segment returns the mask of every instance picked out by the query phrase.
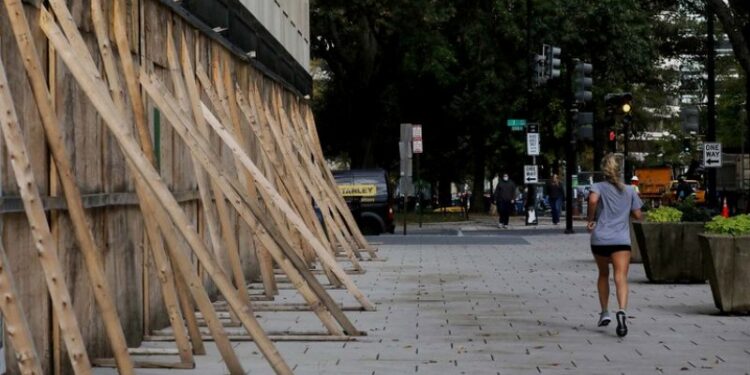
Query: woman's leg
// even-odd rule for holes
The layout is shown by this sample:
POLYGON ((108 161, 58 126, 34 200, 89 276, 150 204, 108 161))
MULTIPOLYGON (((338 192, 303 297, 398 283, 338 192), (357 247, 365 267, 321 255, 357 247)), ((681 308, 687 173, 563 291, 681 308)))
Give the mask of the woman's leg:
POLYGON ((601 308, 601 311, 608 311, 609 286, 609 264, 611 258, 597 255, 594 255, 598 269, 598 277, 597 286, 601 308))
POLYGON ((627 279, 630 261, 631 253, 630 251, 617 251, 612 254, 612 259, 617 298, 620 310, 624 310, 627 308, 628 298, 628 286, 627 279))

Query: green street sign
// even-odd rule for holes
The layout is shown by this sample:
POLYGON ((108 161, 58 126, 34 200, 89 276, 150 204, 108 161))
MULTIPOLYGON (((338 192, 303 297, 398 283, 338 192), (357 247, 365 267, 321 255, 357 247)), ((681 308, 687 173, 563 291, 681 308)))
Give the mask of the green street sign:
POLYGON ((522 127, 526 126, 526 120, 524 119, 508 119, 507 122, 507 126, 515 128, 516 127, 522 127))

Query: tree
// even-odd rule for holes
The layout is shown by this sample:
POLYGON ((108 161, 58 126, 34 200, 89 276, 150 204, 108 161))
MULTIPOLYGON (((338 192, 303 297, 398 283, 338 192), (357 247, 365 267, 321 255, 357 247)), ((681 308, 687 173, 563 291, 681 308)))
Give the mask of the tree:
MULTIPOLYGON (((526 82, 529 58, 526 46, 526 0, 416 0, 408 1, 386 0, 313 0, 311 16, 313 55, 323 60, 330 78, 314 100, 322 140, 328 154, 348 154, 354 167, 378 165, 395 171, 398 158, 397 144, 399 122, 423 123, 426 152, 423 156, 423 177, 432 183, 439 182, 443 195, 449 192, 450 182, 473 181, 474 207, 480 207, 486 177, 504 169, 519 181, 526 155, 524 133, 513 133, 505 125, 505 119, 526 116, 526 108, 530 109, 529 119, 542 123, 543 149, 553 165, 562 156, 564 120, 567 109, 562 106, 566 86, 559 82, 534 92, 529 103, 526 82)), ((656 12, 651 1, 643 0, 551 0, 533 2, 533 46, 540 51, 542 42, 562 46, 565 54, 594 62, 595 96, 599 101, 607 92, 629 90, 637 84, 655 81, 654 63, 658 55, 657 41, 650 36, 656 33, 656 12)))
POLYGON ((706 0, 708 5, 716 15, 728 37, 733 49, 735 57, 744 72, 745 84, 745 118, 747 122, 747 130, 746 132, 748 147, 750 147, 750 117, 746 115, 750 113, 750 101, 748 97, 750 90, 750 3, 743 0, 729 0, 726 2, 723 0, 706 0))

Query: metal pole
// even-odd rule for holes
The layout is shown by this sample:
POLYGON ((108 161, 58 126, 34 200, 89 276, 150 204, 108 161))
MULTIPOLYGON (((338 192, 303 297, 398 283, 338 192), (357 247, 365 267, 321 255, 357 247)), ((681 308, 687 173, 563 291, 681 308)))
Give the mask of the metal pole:
POLYGON ((565 234, 570 234, 575 233, 573 226, 573 183, 572 179, 576 169, 575 146, 576 141, 573 133, 574 123, 578 111, 574 103, 572 96, 572 83, 574 62, 569 56, 565 58, 566 65, 565 85, 566 87, 565 94, 565 107, 568 111, 566 114, 566 171, 566 192, 565 196, 566 202, 566 225, 565 234))
POLYGON ((630 163, 628 159, 629 149, 630 121, 623 121, 623 131, 624 135, 623 146, 623 164, 624 176, 625 182, 629 182, 631 177, 630 167, 630 163))
MULTIPOLYGON (((714 37, 715 30, 713 5, 711 1, 706 1, 707 35, 706 47, 707 57, 706 65, 707 73, 707 121, 706 142, 716 142, 716 132, 715 79, 715 57, 716 59, 714 37)), ((709 208, 717 208, 716 195, 717 181, 715 168, 707 168, 707 184, 708 204, 709 208)))
POLYGON ((417 189, 417 193, 415 195, 417 200, 416 204, 418 209, 418 220, 419 228, 423 227, 422 226, 422 216, 423 212, 422 203, 423 186, 420 177, 420 154, 416 154, 416 171, 417 181, 419 185, 417 189))
MULTIPOLYGON (((526 109, 526 115, 527 123, 532 122, 532 113, 533 83, 533 76, 534 72, 533 67, 535 63, 535 55, 532 50, 532 26, 533 4, 532 0, 526 0, 527 16, 527 30, 526 40, 527 44, 526 48, 527 52, 527 86, 526 109)), ((529 210, 534 210, 536 205, 536 186, 533 184, 528 184, 524 177, 524 182, 527 186, 528 191, 526 205, 525 225, 530 225, 528 218, 529 210)), ((533 160, 533 165, 537 165, 535 156, 533 160)))

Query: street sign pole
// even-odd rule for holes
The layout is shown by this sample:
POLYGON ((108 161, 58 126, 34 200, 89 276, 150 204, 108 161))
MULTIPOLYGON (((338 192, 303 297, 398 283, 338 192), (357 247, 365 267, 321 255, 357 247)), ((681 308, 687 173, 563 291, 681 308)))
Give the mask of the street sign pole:
POLYGON ((420 155, 423 151, 422 125, 416 124, 412 126, 412 139, 413 145, 412 150, 415 155, 416 169, 416 180, 418 184, 414 194, 416 201, 415 206, 418 217, 418 224, 421 229, 422 226, 422 215, 423 211, 421 203, 422 199, 422 189, 423 185, 420 179, 420 165, 419 163, 420 155))
POLYGON ((538 181, 538 177, 536 164, 536 156, 540 155, 540 137, 537 123, 527 123, 527 155, 532 156, 532 165, 534 169, 534 177, 533 181, 530 181, 528 176, 526 176, 524 181, 527 186, 528 194, 527 192, 526 216, 525 225, 538 225, 538 219, 535 211, 536 207, 536 184, 538 181))

